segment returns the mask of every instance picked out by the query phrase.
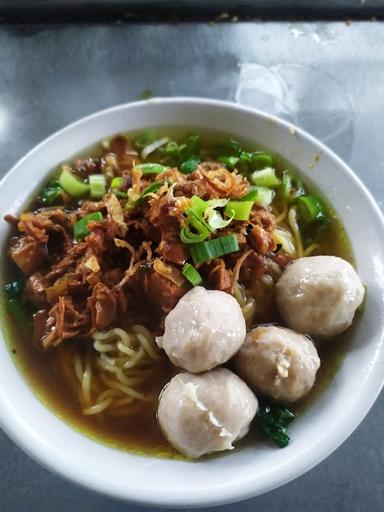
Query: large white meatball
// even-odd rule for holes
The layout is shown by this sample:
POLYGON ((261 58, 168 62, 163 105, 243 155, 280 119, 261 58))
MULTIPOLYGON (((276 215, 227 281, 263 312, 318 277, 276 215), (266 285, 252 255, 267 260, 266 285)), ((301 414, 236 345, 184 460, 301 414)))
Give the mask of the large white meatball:
POLYGON ((248 334, 243 345, 235 357, 234 361, 237 372, 250 387, 283 402, 294 402, 307 394, 314 384, 317 371, 321 363, 311 338, 287 328, 270 325, 268 326, 260 326, 251 330, 248 334))
POLYGON ((362 302, 364 295, 364 288, 358 276, 353 268, 347 261, 335 256, 315 256, 298 259, 291 263, 282 274, 276 286, 276 299, 280 313, 290 328, 313 336, 328 337, 337 335, 343 332, 351 325, 356 310, 362 302))
POLYGON ((171 361, 176 365, 192 372, 202 372, 213 368, 224 363, 233 356, 240 347, 246 335, 246 328, 245 321, 238 303, 232 296, 222 291, 208 290, 202 287, 195 287, 182 297, 174 308, 167 316, 165 320, 165 331, 163 336, 156 339, 158 346, 164 349, 171 361))
POLYGON ((225 368, 219 368, 200 374, 194 374, 187 372, 176 375, 164 388, 160 397, 157 416, 161 430, 171 445, 179 451, 189 457, 196 458, 206 454, 233 448, 233 443, 245 436, 249 429, 250 424, 258 409, 258 402, 254 394, 249 388, 237 375, 225 368))

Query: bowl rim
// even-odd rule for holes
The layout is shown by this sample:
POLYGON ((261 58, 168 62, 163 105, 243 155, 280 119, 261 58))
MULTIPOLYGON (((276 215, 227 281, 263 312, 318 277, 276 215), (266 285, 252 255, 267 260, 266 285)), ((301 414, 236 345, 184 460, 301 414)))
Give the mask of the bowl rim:
MULTIPOLYGON (((79 119, 54 133, 35 146, 14 164, 0 182, 0 190, 9 180, 14 180, 19 167, 33 155, 37 153, 47 144, 66 135, 79 125, 95 121, 107 114, 135 107, 160 104, 182 106, 186 104, 215 107, 252 115, 274 123, 291 131, 294 130, 304 141, 309 143, 331 159, 357 187, 384 234, 384 216, 368 189, 345 162, 330 149, 306 131, 280 118, 254 108, 244 106, 228 101, 195 97, 175 97, 173 98, 153 98, 146 100, 125 103, 106 108, 79 119)), ((119 494, 109 489, 107 480, 103 488, 100 487, 100 481, 95 483, 86 476, 85 472, 71 474, 71 468, 58 466, 55 461, 50 460, 48 452, 44 452, 44 446, 36 444, 28 438, 22 435, 18 425, 21 420, 14 413, 10 405, 0 401, 0 427, 22 450, 44 467, 73 483, 101 494, 139 504, 170 508, 177 507, 204 507, 236 502, 256 496, 251 485, 243 486, 236 491, 222 497, 207 495, 201 497, 191 494, 185 497, 187 502, 175 501, 165 493, 153 495, 152 491, 144 496, 141 490, 130 489, 119 494)), ((262 492, 268 492, 297 478, 318 464, 335 450, 348 438, 361 422, 372 407, 384 384, 384 373, 381 378, 377 370, 370 380, 365 382, 365 387, 371 391, 361 405, 360 412, 347 424, 345 420, 342 427, 335 431, 333 437, 324 439, 320 449, 309 460, 304 460, 291 471, 264 488, 262 492)), ((384 363, 377 358, 374 363, 374 367, 384 363)), ((383 359, 383 337, 381 337, 381 356, 383 359)))

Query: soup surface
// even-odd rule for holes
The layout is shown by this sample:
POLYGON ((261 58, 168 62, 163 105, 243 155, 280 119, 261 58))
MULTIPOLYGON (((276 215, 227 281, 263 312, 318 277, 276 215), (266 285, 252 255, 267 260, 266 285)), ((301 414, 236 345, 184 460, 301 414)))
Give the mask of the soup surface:
MULTIPOLYGON (((18 219, 8 218, 12 232, 6 250, 11 252, 25 236, 44 244, 43 262, 21 270, 23 263, 14 258, 3 260, 3 283, 10 285, 2 296, 2 324, 13 358, 39 398, 60 417, 87 435, 109 445, 141 453, 169 457, 183 457, 165 441, 155 417, 159 394, 166 383, 179 371, 155 345, 154 336, 162 334, 166 315, 195 282, 185 270, 185 263, 193 264, 189 251, 196 237, 202 243, 205 231, 186 216, 195 196, 205 201, 220 201, 211 205, 211 237, 228 236, 237 238, 241 247, 213 260, 224 262, 216 267, 208 260, 194 266, 203 280, 203 287, 225 290, 239 300, 249 329, 256 324, 282 323, 274 304, 274 284, 286 265, 297 257, 311 255, 335 255, 353 263, 348 239, 334 212, 308 183, 302 184, 298 173, 277 155, 267 153, 244 141, 236 142, 220 133, 191 132, 178 128, 116 136, 91 147, 53 171, 39 197, 34 199, 18 219), (232 218, 226 209, 227 203, 252 193, 250 210, 242 219, 232 218), (250 277, 253 267, 242 268, 234 282, 237 257, 247 251, 262 264, 262 271, 250 277), (187 203, 180 218, 168 214, 164 223, 156 222, 164 214, 165 196, 168 202, 187 203), (266 231, 269 247, 263 248, 260 240, 248 242, 249 232, 256 224, 266 231), (312 218, 298 197, 316 198, 320 209, 312 218), (69 253, 74 257, 67 265, 62 264, 69 253), (78 221, 91 214, 87 225, 78 221), (179 236, 184 224, 188 229, 179 236), (34 276, 41 281, 32 283, 34 276)), ((299 414, 330 384, 348 346, 348 332, 329 343, 315 339, 321 362, 314 387, 304 399, 289 408, 299 414)), ((258 437, 257 421, 246 442, 255 442, 258 437)))

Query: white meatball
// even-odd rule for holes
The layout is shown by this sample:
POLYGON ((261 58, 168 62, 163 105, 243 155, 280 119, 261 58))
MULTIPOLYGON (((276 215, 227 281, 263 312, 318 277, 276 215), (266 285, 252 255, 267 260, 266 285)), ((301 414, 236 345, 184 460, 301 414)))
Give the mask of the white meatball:
POLYGON ((321 364, 315 346, 310 338, 287 328, 270 325, 271 326, 260 326, 251 330, 248 334, 243 345, 235 357, 234 361, 237 372, 250 387, 283 402, 294 402, 307 394, 314 384, 317 370, 321 364))
POLYGON ((165 331, 163 336, 156 339, 158 346, 164 349, 169 358, 175 365, 196 373, 208 370, 224 363, 233 356, 240 347, 246 335, 246 328, 245 321, 238 303, 231 295, 221 291, 207 290, 202 287, 195 287, 182 297, 176 306, 167 316, 165 320, 165 331))
POLYGON ((313 256, 299 259, 291 263, 282 274, 276 286, 276 299, 280 313, 290 328, 313 336, 328 337, 337 335, 343 332, 351 325, 356 310, 363 300, 364 294, 364 288, 358 276, 353 268, 346 260, 333 256, 313 256))
POLYGON ((160 397, 157 416, 161 430, 171 445, 179 451, 189 457, 196 458, 206 454, 233 448, 233 443, 246 435, 250 424, 258 409, 258 402, 254 394, 249 388, 237 375, 225 368, 218 368, 201 374, 194 374, 187 372, 176 375, 164 388, 160 397))

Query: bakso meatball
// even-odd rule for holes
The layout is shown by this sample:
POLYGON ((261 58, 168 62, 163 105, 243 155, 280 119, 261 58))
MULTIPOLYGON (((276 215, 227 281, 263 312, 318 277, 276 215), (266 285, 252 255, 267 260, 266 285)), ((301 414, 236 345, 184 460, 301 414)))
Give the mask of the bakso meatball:
POLYGON ((317 371, 321 363, 315 347, 310 338, 287 328, 270 325, 271 326, 260 326, 251 330, 248 334, 243 345, 234 358, 234 362, 236 371, 252 389, 259 391, 275 399, 285 402, 293 402, 300 399, 308 393, 314 384, 317 371))
POLYGON ((208 290, 202 287, 195 287, 182 297, 174 308, 167 316, 165 320, 165 331, 163 336, 156 339, 158 346, 164 349, 169 358, 175 365, 196 373, 208 370, 224 363, 233 356, 240 347, 246 335, 246 325, 240 306, 232 296, 222 291, 208 290))
POLYGON ((180 452, 191 458, 196 458, 206 454, 233 448, 233 443, 239 440, 247 434, 250 424, 258 409, 258 402, 254 394, 249 388, 237 375, 225 368, 218 368, 198 375, 187 372, 176 375, 164 388, 160 397, 157 415, 160 428, 170 444, 180 452))
POLYGON ((276 299, 280 313, 290 328, 313 336, 328 337, 337 335, 343 332, 351 325, 356 310, 363 300, 364 294, 364 288, 358 276, 353 268, 347 261, 335 256, 314 256, 299 259, 293 262, 285 269, 276 286, 276 299))

